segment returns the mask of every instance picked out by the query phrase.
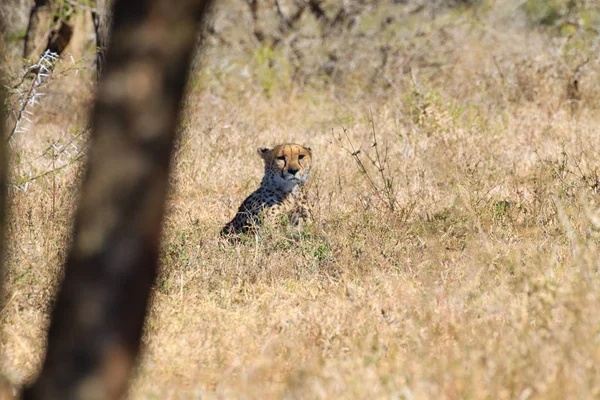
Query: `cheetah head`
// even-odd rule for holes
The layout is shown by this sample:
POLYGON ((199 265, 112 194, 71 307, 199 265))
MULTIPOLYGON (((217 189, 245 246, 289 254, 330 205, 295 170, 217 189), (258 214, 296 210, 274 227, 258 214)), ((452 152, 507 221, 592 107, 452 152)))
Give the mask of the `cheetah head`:
POLYGON ((275 186, 287 192, 289 192, 299 185, 303 185, 309 177, 312 160, 312 150, 308 147, 303 146, 296 144, 283 144, 270 148, 259 148, 258 153, 265 162, 265 178, 275 184, 275 186))

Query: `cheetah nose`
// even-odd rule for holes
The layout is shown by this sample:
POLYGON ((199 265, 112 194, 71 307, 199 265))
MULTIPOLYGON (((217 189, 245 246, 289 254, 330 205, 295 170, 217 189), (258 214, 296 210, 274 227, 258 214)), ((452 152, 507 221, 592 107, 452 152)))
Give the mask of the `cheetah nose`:
POLYGON ((300 170, 297 168, 289 168, 288 171, 290 174, 294 175, 300 170))

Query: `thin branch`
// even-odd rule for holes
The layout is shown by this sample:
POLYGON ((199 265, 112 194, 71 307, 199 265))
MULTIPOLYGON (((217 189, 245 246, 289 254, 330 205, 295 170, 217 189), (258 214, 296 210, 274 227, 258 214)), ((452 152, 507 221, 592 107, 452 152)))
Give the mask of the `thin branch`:
POLYGON ((58 55, 47 50, 40 58, 38 62, 28 69, 30 71, 36 71, 36 74, 26 95, 22 101, 21 106, 18 111, 15 119, 15 123, 5 142, 9 142, 12 138, 20 129, 22 121, 29 119, 24 115, 28 113, 27 108, 34 105, 36 101, 36 97, 39 97, 43 94, 36 92, 52 71, 54 64, 58 58, 58 55))

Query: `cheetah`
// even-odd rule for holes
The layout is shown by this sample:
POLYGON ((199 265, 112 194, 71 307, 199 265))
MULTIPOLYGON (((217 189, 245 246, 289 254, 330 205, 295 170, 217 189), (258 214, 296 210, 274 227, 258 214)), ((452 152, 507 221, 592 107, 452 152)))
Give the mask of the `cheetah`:
POLYGON ((235 234, 255 232, 255 228, 259 226, 266 219, 270 219, 286 215, 291 225, 299 227, 310 221, 311 217, 304 186, 310 174, 312 159, 312 152, 311 148, 295 144, 282 144, 271 148, 258 148, 257 152, 264 161, 265 165, 265 171, 260 187, 246 198, 239 208, 234 218, 224 226, 221 232, 221 236, 227 237, 235 234))

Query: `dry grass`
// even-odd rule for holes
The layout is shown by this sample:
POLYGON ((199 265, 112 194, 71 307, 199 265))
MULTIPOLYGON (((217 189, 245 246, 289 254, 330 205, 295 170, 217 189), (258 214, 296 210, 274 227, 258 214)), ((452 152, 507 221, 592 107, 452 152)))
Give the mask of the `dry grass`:
MULTIPOLYGON (((600 397, 600 197, 599 72, 593 37, 566 38, 552 30, 529 27, 524 11, 511 2, 499 2, 468 9, 410 11, 414 4, 396 6, 396 20, 373 37, 354 36, 357 65, 338 47, 337 73, 325 79, 306 60, 299 79, 289 79, 285 48, 270 52, 253 42, 224 48, 209 46, 203 69, 194 73, 173 165, 172 189, 164 235, 161 274, 157 282, 145 336, 145 352, 131 388, 131 398, 217 398, 588 399, 600 397), (216 235, 240 202, 260 182, 261 166, 255 148, 289 140, 312 146, 316 161, 311 190, 317 222, 303 237, 290 238, 276 229, 264 232, 260 239, 232 246, 220 243, 216 235), (391 48, 389 62, 368 61, 370 40, 391 48), (576 96, 567 89, 574 70, 586 58, 576 96), (387 165, 381 172, 366 156, 374 157, 377 149, 387 165), (356 155, 366 167, 362 172, 348 148, 363 149, 356 155)), ((76 161, 12 194, 6 306, 2 313, 0 366, 9 380, 21 385, 39 369, 49 308, 60 274, 70 226, 80 162, 76 161)), ((54 113, 48 103, 38 106, 30 133, 19 135, 13 145, 15 180, 49 168, 40 156, 51 141, 68 142, 85 124, 87 94, 64 101, 69 112, 54 113)), ((220 13, 216 24, 226 32, 242 14, 220 13)), ((368 29, 385 12, 377 9, 365 16, 360 29, 368 29)), ((66 76, 49 85, 63 91, 66 76)))

